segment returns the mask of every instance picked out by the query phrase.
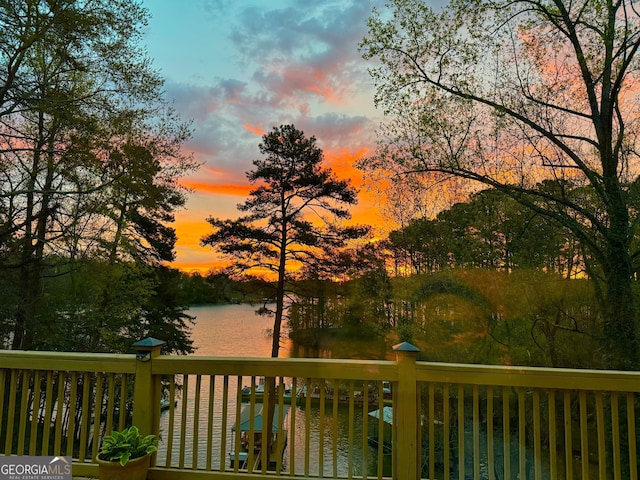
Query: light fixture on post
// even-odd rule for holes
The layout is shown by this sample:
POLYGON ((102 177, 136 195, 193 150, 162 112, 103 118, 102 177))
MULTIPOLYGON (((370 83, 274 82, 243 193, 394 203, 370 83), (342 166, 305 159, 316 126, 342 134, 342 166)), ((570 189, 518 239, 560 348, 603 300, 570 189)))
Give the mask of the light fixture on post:
POLYGON ((136 353, 136 358, 138 361, 145 362, 149 360, 153 351, 159 352, 162 346, 166 345, 166 341, 159 340, 152 337, 148 337, 133 344, 133 348, 135 349, 136 353))

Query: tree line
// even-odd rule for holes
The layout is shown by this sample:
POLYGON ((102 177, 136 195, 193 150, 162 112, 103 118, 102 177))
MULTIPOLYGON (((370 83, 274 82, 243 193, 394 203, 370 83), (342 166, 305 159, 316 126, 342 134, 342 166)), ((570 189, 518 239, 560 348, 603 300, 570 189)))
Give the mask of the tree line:
POLYGON ((397 341, 409 341, 421 347, 421 358, 426 360, 498 364, 508 363, 543 366, 607 368, 612 357, 602 339, 604 323, 596 286, 590 275, 594 267, 578 240, 562 225, 532 211, 501 192, 490 189, 474 193, 467 202, 456 203, 433 218, 414 218, 405 227, 392 231, 385 239, 345 253, 350 266, 342 282, 320 277, 298 281, 295 285, 289 315, 290 336, 301 344, 320 346, 328 344, 336 333, 352 342, 361 339, 383 342, 386 347, 397 341))
MULTIPOLYGON (((487 189, 474 193, 466 202, 459 202, 442 211, 433 218, 413 218, 404 227, 391 232, 385 244, 392 256, 393 266, 396 275, 435 273, 447 269, 481 268, 501 270, 508 272, 518 268, 539 269, 569 278, 590 277, 597 269, 596 262, 569 229, 554 219, 544 216, 495 189, 487 189)), ((585 195, 587 189, 566 182, 565 188, 572 196, 585 195)), ((536 187, 542 191, 554 187, 546 181, 536 187)))
POLYGON ((304 282, 289 312, 289 335, 297 343, 311 348, 332 349, 338 337, 352 346, 347 355, 358 357, 372 351, 392 353, 389 346, 405 340, 419 347, 421 360, 450 362, 578 368, 609 368, 610 355, 602 341, 603 317, 593 290, 593 283, 586 279, 571 279, 534 269, 518 269, 511 272, 487 269, 449 269, 434 273, 399 277, 389 276, 385 270, 372 271, 360 277, 341 283, 317 280, 304 282))
POLYGON ((388 118, 379 130, 377 153, 361 161, 359 166, 374 180, 385 179, 400 190, 419 184, 423 191, 443 193, 481 187, 498 190, 537 213, 563 226, 580 244, 588 261, 603 317, 602 339, 611 355, 611 367, 632 369, 640 357, 639 304, 636 289, 637 228, 638 148, 637 68, 640 45, 640 14, 633 1, 565 1, 455 0, 434 8, 420 0, 393 0, 384 10, 374 11, 368 21, 369 32, 360 45, 364 58, 376 61, 371 70, 376 87, 375 101, 388 118))

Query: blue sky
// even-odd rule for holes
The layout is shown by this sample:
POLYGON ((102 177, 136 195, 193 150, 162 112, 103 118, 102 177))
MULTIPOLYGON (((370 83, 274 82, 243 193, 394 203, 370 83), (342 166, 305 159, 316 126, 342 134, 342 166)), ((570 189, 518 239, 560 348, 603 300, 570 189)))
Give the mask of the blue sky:
MULTIPOLYGON (((380 113, 373 107, 373 84, 367 72, 368 65, 358 51, 358 44, 366 33, 366 21, 375 5, 382 6, 379 0, 312 1, 290 0, 239 1, 219 0, 145 0, 144 4, 151 16, 144 40, 148 53, 166 81, 166 93, 184 119, 193 121, 193 137, 185 146, 203 166, 183 182, 194 190, 185 210, 177 216, 176 226, 178 238, 176 265, 186 270, 206 270, 212 263, 212 251, 199 246, 199 238, 209 230, 205 220, 208 215, 225 218, 237 216, 236 205, 244 201, 249 190, 244 173, 252 168, 251 162, 260 156, 258 149, 262 134, 281 124, 293 123, 308 136, 314 135, 325 154, 327 164, 342 178, 348 176, 358 186, 361 176, 353 168, 353 162, 361 156, 371 153, 375 143, 375 128, 380 122, 380 113)), ((355 221, 372 221, 373 202, 364 197, 353 212, 355 221)))

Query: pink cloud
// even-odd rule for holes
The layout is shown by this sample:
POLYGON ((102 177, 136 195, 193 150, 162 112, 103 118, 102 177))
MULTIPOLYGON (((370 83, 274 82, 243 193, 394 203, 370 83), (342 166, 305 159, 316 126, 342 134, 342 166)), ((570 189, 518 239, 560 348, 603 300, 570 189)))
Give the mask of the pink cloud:
POLYGON ((299 93, 316 95, 320 97, 328 103, 335 105, 340 105, 344 104, 344 94, 345 88, 340 87, 338 82, 329 70, 322 71, 312 66, 300 64, 296 66, 289 66, 283 69, 274 68, 268 73, 260 71, 255 74, 254 78, 263 85, 278 98, 287 98, 299 93))
POLYGON ((286 69, 282 74, 282 80, 281 87, 288 91, 299 91, 311 93, 321 96, 326 102, 334 104, 343 104, 340 92, 336 90, 331 79, 328 74, 312 68, 304 67, 306 68, 294 68, 286 69))

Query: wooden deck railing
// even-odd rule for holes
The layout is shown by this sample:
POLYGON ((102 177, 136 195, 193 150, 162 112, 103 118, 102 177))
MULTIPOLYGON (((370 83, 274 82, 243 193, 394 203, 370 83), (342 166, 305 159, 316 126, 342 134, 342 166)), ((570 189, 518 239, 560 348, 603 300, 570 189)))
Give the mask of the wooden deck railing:
POLYGON ((141 430, 159 433, 162 440, 148 477, 152 480, 212 478, 316 478, 475 479, 562 479, 585 478, 638 479, 637 453, 640 373, 441 364, 416 362, 416 350, 406 343, 396 346, 397 361, 358 361, 315 359, 263 359, 160 356, 158 343, 142 341, 139 355, 74 354, 42 352, 0 351, 0 453, 7 455, 68 455, 74 457, 73 476, 95 476, 98 468, 93 462, 101 435, 134 422, 141 430), (260 414, 263 399, 257 385, 261 377, 276 378, 274 456, 258 445, 269 434, 260 414), (242 463, 229 460, 244 448, 247 452, 242 463), (250 431, 246 445, 239 432, 247 425, 250 431))

